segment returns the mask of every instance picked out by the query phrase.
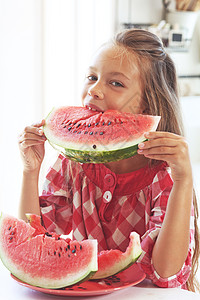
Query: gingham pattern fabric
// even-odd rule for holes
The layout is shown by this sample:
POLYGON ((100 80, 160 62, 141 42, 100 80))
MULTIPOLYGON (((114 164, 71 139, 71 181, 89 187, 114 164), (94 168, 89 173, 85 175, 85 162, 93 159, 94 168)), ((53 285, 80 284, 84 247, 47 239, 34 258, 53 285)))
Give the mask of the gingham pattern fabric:
POLYGON ((169 278, 161 278, 154 269, 151 260, 152 249, 162 224, 166 209, 168 199, 173 183, 168 169, 164 162, 151 169, 147 167, 131 173, 125 174, 116 174, 112 172, 102 164, 82 164, 70 161, 60 155, 53 167, 51 167, 46 177, 42 194, 40 198, 41 213, 44 226, 49 231, 54 231, 60 234, 68 234, 73 230, 73 238, 77 240, 90 239, 98 239, 98 243, 99 251, 107 249, 118 249, 124 252, 129 243, 129 236, 130 232, 135 231, 140 235, 143 252, 138 262, 146 274, 156 285, 163 287, 180 287, 185 288, 185 283, 189 276, 191 268, 192 244, 194 239, 193 212, 191 215, 191 226, 190 245, 187 258, 182 268, 179 273, 169 278))

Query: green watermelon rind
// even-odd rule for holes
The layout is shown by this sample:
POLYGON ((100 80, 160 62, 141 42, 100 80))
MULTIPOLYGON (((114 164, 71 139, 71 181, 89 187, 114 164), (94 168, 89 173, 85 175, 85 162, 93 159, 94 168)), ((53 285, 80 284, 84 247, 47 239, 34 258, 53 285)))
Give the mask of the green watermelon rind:
MULTIPOLYGON (((138 144, 125 148, 117 150, 105 151, 87 151, 77 150, 60 147, 60 146, 53 143, 49 140, 49 142, 53 148, 55 148, 58 152, 62 153, 65 157, 80 163, 103 163, 121 160, 129 158, 137 154, 138 146, 138 144)), ((146 140, 147 139, 142 139, 141 142, 146 140)))
MULTIPOLYGON (((77 279, 73 279, 73 276, 71 276, 71 280, 66 282, 66 280, 64 279, 57 279, 59 280, 40 277, 35 277, 33 278, 30 273, 30 275, 25 273, 24 270, 21 269, 15 266, 12 260, 9 259, 4 250, 0 242, 0 257, 5 267, 17 278, 22 281, 34 286, 51 289, 57 289, 73 285, 77 283, 82 282, 89 279, 90 278, 95 274, 98 269, 98 265, 97 264, 96 259, 92 261, 82 273, 81 276, 77 276, 77 272, 75 275, 77 279)), ((1 213, 0 218, 0 237, 1 235, 1 231, 3 220, 8 216, 5 214, 1 213)), ((97 242, 98 241, 94 240, 93 241, 96 245, 96 254, 94 254, 94 258, 98 257, 97 256, 97 242)))

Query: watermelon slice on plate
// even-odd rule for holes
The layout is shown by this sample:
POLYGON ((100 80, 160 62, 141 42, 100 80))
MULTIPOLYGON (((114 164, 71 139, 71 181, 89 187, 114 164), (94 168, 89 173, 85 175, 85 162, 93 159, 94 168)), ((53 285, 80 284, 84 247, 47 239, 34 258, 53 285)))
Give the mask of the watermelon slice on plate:
POLYGON ((0 258, 4 264, 16 278, 30 285, 48 289, 57 289, 73 285, 89 279, 98 279, 107 277, 115 274, 127 268, 135 262, 141 254, 142 250, 140 244, 139 235, 134 232, 130 234, 130 242, 125 253, 118 250, 111 250, 103 251, 97 254, 97 240, 71 241, 68 237, 67 239, 55 233, 47 232, 40 222, 40 217, 32 214, 27 214, 29 223, 8 215, 2 214, 0 220, 0 258))
POLYGON ((3 263, 10 271, 13 275, 23 281, 35 286, 54 289, 65 287, 87 279, 98 269, 97 260, 97 240, 86 240, 81 242, 65 240, 57 235, 54 236, 47 232, 47 234, 37 232, 29 223, 7 215, 1 214, 0 223, 0 256, 3 263))
POLYGON ((79 162, 86 163, 102 163, 129 158, 137 153, 138 145, 141 142, 145 140, 144 133, 150 131, 155 131, 160 120, 160 116, 155 116, 138 114, 122 113, 115 110, 108 110, 103 112, 94 111, 84 107, 67 106, 69 107, 61 107, 53 109, 46 118, 46 122, 44 126, 44 133, 51 145, 59 151, 63 153, 66 157, 79 162))

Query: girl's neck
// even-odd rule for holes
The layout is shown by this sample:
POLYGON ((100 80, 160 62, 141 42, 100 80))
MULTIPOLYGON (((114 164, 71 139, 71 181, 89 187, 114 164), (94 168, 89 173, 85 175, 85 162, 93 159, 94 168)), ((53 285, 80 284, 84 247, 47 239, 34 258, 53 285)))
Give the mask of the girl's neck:
POLYGON ((119 161, 113 162, 105 163, 105 166, 111 170, 113 172, 117 174, 129 173, 137 170, 144 167, 148 164, 149 159, 148 159, 145 157, 137 154, 133 156, 133 157, 119 161))

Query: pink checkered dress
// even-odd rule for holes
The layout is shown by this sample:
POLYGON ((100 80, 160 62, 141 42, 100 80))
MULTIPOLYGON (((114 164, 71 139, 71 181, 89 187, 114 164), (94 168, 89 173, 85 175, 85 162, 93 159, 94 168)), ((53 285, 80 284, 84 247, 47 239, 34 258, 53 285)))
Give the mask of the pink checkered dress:
POLYGON ((163 287, 180 287, 185 288, 185 283, 189 276, 191 268, 192 245, 194 239, 193 212, 191 218, 191 226, 190 245, 187 258, 181 270, 175 275, 169 278, 161 278, 154 269, 151 259, 152 250, 162 224, 166 209, 168 197, 173 183, 169 171, 165 163, 160 164, 151 168, 146 167, 131 173, 125 174, 116 174, 112 172, 102 164, 81 164, 68 160, 60 154, 57 160, 53 167, 51 167, 46 177, 43 192, 40 198, 41 213, 44 225, 47 230, 56 232, 60 234, 68 234, 73 230, 73 238, 77 240, 90 239, 98 239, 99 251, 106 249, 118 249, 124 252, 129 243, 129 236, 130 232, 135 231, 141 236, 141 243, 143 252, 138 262, 146 274, 156 285, 163 287))

